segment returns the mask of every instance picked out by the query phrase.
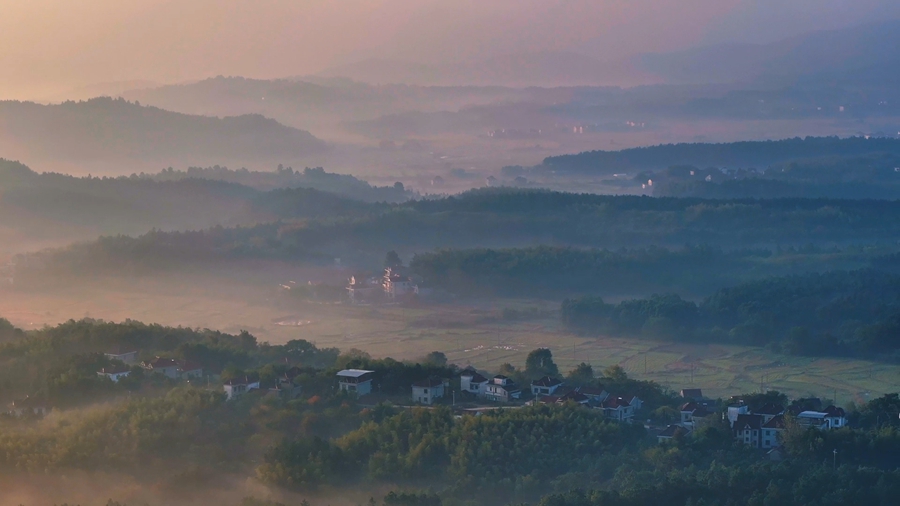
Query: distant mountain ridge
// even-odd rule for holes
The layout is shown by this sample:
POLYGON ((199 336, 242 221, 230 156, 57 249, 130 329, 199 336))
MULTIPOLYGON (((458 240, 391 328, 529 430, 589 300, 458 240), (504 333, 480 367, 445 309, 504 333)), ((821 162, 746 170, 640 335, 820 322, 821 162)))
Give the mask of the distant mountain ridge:
POLYGON ((4 155, 30 159, 41 158, 63 159, 71 162, 120 159, 167 162, 182 160, 194 160, 198 163, 233 160, 285 160, 327 151, 329 146, 308 132, 287 126, 257 114, 249 114, 223 118, 183 114, 152 107, 147 107, 121 99, 96 98, 85 101, 46 105, 29 102, 5 101, 0 103, 0 146, 4 155))

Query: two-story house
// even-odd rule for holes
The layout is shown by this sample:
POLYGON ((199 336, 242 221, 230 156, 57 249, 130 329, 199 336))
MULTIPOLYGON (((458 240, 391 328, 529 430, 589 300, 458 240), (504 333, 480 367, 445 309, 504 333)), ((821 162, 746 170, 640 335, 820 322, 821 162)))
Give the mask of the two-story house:
POLYGON ((775 448, 780 446, 779 438, 779 434, 783 432, 785 428, 785 420, 783 414, 779 414, 766 421, 762 426, 762 436, 761 447, 765 449, 775 448))
POLYGON ((106 350, 104 354, 108 359, 115 360, 128 364, 134 364, 137 360, 137 350, 124 346, 114 346, 106 350))
POLYGON ((418 403, 428 405, 432 405, 436 400, 444 397, 449 388, 449 381, 436 378, 431 378, 413 383, 412 388, 412 401, 418 403))
POLYGON ((488 400, 499 402, 508 402, 521 397, 521 390, 516 383, 507 377, 502 375, 497 375, 486 385, 485 390, 484 398, 488 400))
POLYGON ((602 403, 600 407, 604 410, 604 415, 608 418, 623 422, 630 422, 634 415, 634 409, 624 398, 611 396, 602 403))
POLYGON ((141 366, 149 371, 153 373, 158 373, 172 379, 177 379, 179 376, 179 371, 180 367, 178 361, 174 359, 160 357, 158 356, 153 359, 142 363, 141 366))
POLYGON ((461 391, 469 393, 480 398, 484 397, 489 380, 478 372, 471 368, 468 368, 462 372, 460 379, 461 391))
POLYGON ((368 394, 372 392, 372 384, 374 376, 374 371, 355 369, 345 369, 337 373, 339 388, 342 391, 353 393, 360 397, 368 394))
POLYGON ((563 384, 561 380, 549 376, 545 376, 531 382, 531 392, 534 397, 549 396, 554 394, 563 384))
POLYGON ((764 419, 762 415, 754 414, 739 414, 735 422, 732 426, 734 437, 746 445, 758 448, 762 448, 762 427, 764 419))
POLYGON ((244 376, 243 377, 231 379, 223 384, 223 389, 226 395, 226 400, 233 400, 240 397, 249 392, 260 388, 260 383, 258 377, 244 376))

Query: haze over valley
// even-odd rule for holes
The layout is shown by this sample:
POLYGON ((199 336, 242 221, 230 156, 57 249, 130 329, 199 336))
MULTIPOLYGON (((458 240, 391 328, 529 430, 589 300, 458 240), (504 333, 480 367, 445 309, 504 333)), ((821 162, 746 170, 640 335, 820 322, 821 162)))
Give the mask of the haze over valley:
POLYGON ((894 505, 900 488, 900 5, 883 0, 375 1, 144 0, 67 3, 37 0, 0 6, 0 307, 0 505, 485 506, 894 505))

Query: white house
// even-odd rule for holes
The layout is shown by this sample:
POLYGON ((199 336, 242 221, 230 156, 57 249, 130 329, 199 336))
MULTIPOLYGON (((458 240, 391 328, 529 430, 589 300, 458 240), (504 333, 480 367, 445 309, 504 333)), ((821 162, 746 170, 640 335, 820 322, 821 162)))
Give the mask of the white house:
POLYGON ((135 350, 124 347, 115 347, 108 350, 104 354, 108 359, 120 361, 126 364, 134 364, 137 360, 137 351, 135 350))
POLYGON ((500 402, 509 402, 514 399, 519 399, 521 396, 521 390, 515 382, 503 375, 497 375, 486 385, 484 397, 489 400, 500 402))
POLYGON ((484 397, 489 380, 474 370, 475 369, 468 368, 460 375, 461 391, 473 394, 478 397, 484 397))
POLYGON ((405 269, 398 267, 389 267, 385 269, 383 281, 383 287, 385 295, 390 299, 402 298, 414 294, 418 294, 418 287, 409 275, 405 273, 405 269))
POLYGON ((780 414, 773 417, 764 423, 762 427, 762 432, 761 447, 765 449, 772 449, 780 446, 778 439, 780 434, 785 428, 785 421, 783 415, 780 414))
POLYGON ((233 400, 243 395, 252 390, 260 388, 260 383, 258 378, 244 377, 240 378, 235 378, 224 383, 223 389, 226 394, 226 400, 233 400))
POLYGON ((372 392, 372 382, 374 371, 355 369, 345 369, 337 373, 340 391, 353 392, 358 396, 363 396, 372 392))
POLYGON ((46 415, 50 410, 46 403, 33 397, 27 396, 24 398, 13 402, 8 405, 7 414, 19 417, 30 414, 37 415, 46 415))
POLYGON ((152 372, 161 374, 172 379, 177 379, 179 376, 179 363, 174 359, 168 358, 164 358, 157 356, 152 360, 143 362, 141 366, 152 372))
POLYGON ((844 410, 830 405, 827 409, 821 412, 813 411, 804 411, 798 414, 796 418, 798 423, 804 427, 812 427, 824 430, 834 429, 846 426, 847 422, 844 410))
POLYGON ((626 422, 630 422, 634 415, 634 409, 623 397, 610 397, 601 404, 605 417, 619 421, 626 422))
POLYGON ((739 414, 735 422, 732 427, 733 429, 734 437, 746 445, 758 448, 762 448, 762 436, 763 416, 756 414, 739 414))
POLYGON ((531 392, 534 397, 547 396, 553 395, 559 387, 563 385, 563 381, 549 376, 545 376, 537 380, 533 380, 531 383, 531 392))
POLYGON ((203 370, 201 366, 197 364, 187 361, 180 361, 179 366, 178 372, 181 378, 189 380, 193 378, 202 378, 203 374, 203 370))
POLYGON ((583 386, 576 389, 578 392, 587 397, 593 402, 601 403, 607 399, 610 395, 602 386, 598 387, 590 386, 583 386))
POLYGON ((435 400, 443 398, 449 388, 449 382, 447 381, 435 378, 431 378, 425 380, 413 383, 412 388, 412 400, 417 403, 429 405, 433 404, 435 400))
POLYGON ((732 428, 740 415, 750 414, 749 406, 742 403, 732 404, 727 407, 727 418, 732 428))
POLYGON ((103 368, 99 371, 97 373, 98 376, 106 377, 116 383, 122 378, 127 377, 130 373, 130 368, 126 365, 115 365, 105 368, 103 368))

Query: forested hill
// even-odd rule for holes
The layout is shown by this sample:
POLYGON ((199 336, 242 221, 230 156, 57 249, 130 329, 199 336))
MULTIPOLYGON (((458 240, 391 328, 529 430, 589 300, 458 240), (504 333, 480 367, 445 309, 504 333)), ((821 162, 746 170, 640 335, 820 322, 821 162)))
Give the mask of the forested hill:
POLYGON ((214 160, 289 160, 326 151, 329 146, 308 132, 286 126, 260 115, 252 114, 222 118, 182 114, 129 102, 122 99, 98 98, 85 101, 46 105, 28 102, 0 101, 0 145, 7 155, 29 153, 36 157, 62 159, 69 161, 102 161, 126 157, 131 160, 177 160, 188 159, 196 161, 214 160))
MULTIPOLYGON (((249 225, 281 219, 358 215, 381 206, 348 199, 334 194, 306 188, 280 189, 265 192, 235 183, 214 180, 189 178, 166 181, 159 181, 137 176, 112 178, 80 177, 50 173, 38 174, 21 163, 0 159, 0 226, 19 231, 26 237, 53 236, 71 240, 92 239, 101 234, 142 234, 152 229, 175 230, 201 229, 216 226, 249 225)), ((322 178, 332 175, 321 171, 322 178)))
MULTIPOLYGON (((446 199, 417 201, 396 205, 372 205, 336 218, 313 215, 301 223, 280 222, 245 228, 216 229, 193 233, 155 233, 136 238, 117 237, 48 254, 47 263, 61 265, 66 273, 76 264, 81 272, 107 272, 118 267, 141 270, 159 263, 154 257, 167 258, 166 267, 176 267, 182 261, 270 258, 293 261, 309 258, 340 258, 348 265, 380 266, 386 251, 395 250, 406 256, 439 248, 492 248, 549 245, 602 248, 644 247, 654 245, 678 248, 688 244, 727 248, 767 248, 811 245, 823 248, 894 244, 900 233, 900 201, 800 199, 757 200, 714 200, 604 196, 504 189, 471 192, 446 199)), ((287 197, 284 210, 294 206, 287 197)))
POLYGON ((639 170, 654 170, 676 165, 695 165, 701 167, 753 167, 764 168, 770 164, 795 159, 829 156, 855 156, 876 153, 900 154, 900 139, 855 137, 842 139, 837 137, 809 137, 769 141, 749 141, 729 143, 694 143, 672 144, 612 151, 590 151, 577 154, 548 157, 535 169, 560 173, 586 173, 607 174, 639 170))

